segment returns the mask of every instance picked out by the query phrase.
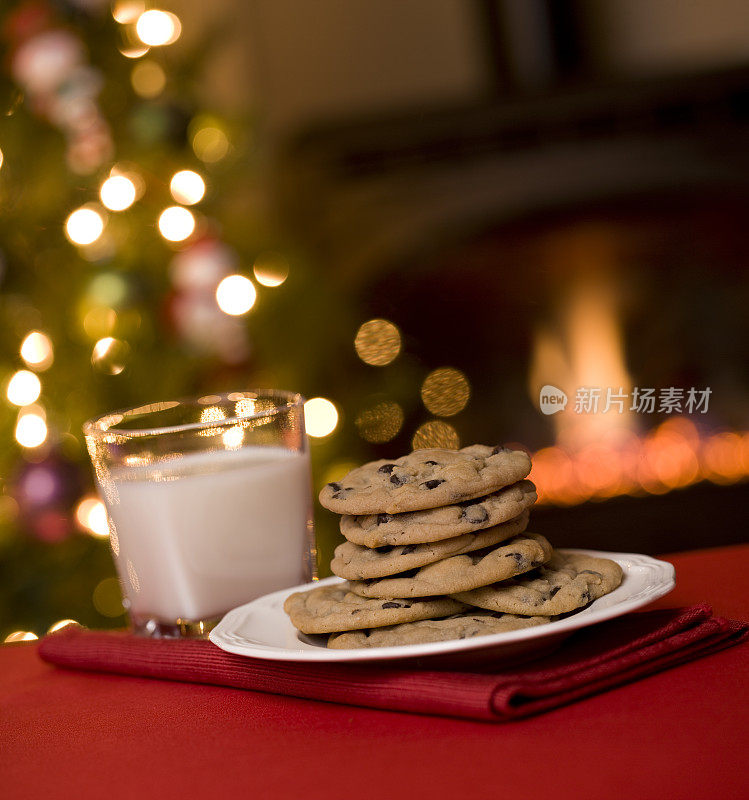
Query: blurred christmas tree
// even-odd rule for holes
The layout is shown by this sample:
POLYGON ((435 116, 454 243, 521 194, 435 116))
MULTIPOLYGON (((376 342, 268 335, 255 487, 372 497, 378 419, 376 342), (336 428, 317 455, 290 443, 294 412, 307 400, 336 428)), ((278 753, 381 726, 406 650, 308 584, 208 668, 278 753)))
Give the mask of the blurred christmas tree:
MULTIPOLYGON (((106 543, 107 527, 102 505, 94 498, 79 427, 86 418, 110 409, 162 397, 261 383, 293 382, 291 374, 261 374, 243 315, 255 303, 257 290, 250 278, 252 267, 261 290, 270 293, 287 279, 290 248, 268 250, 277 243, 262 210, 249 120, 229 120, 195 105, 194 76, 211 53, 209 33, 198 50, 182 48, 176 56, 168 47, 180 37, 180 19, 136 2, 107 3, 86 1, 5 3, 1 30, 8 50, 2 81, 3 104, 0 237, 2 257, 2 367, 6 400, 1 416, 3 493, 0 497, 0 639, 16 628, 41 633, 61 615, 94 626, 123 624, 117 583, 106 543)), ((271 303, 260 297, 257 312, 271 303)))
MULTIPOLYGON (((199 46, 170 46, 180 38, 181 21, 170 12, 147 8, 141 0, 29 0, 4 3, 0 20, 6 51, 0 83, 3 111, 0 171, 0 371, 4 396, 0 411, 0 475, 0 640, 17 629, 41 634, 62 616, 97 628, 124 624, 118 584, 108 549, 106 513, 95 496, 80 429, 85 419, 116 408, 192 394, 271 386, 293 389, 313 398, 307 410, 316 486, 339 477, 359 459, 373 456, 372 448, 397 439, 399 449, 411 441, 403 420, 412 412, 424 413, 414 388, 417 361, 401 357, 401 333, 390 321, 368 318, 270 222, 261 179, 261 156, 252 119, 231 119, 197 102, 197 74, 222 40, 217 31, 204 32, 199 46), (352 410, 347 418, 337 416, 343 406, 352 410)), ((433 420, 416 431, 414 444, 457 444, 455 430, 445 422, 433 420)), ((323 574, 338 533, 332 514, 317 520, 323 574)), ((436 375, 437 382, 463 380, 458 375, 436 375)))

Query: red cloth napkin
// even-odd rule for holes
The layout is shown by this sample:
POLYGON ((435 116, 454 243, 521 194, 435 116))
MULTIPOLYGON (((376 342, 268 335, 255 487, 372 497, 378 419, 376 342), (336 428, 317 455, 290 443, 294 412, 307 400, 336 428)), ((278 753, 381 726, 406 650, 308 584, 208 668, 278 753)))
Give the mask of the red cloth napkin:
POLYGON ((39 645, 39 654, 46 662, 68 668, 226 686, 374 708, 502 722, 539 713, 739 643, 749 635, 749 624, 714 617, 708 604, 685 608, 637 613, 575 632, 553 655, 505 672, 454 672, 354 664, 312 664, 261 660, 227 653, 207 641, 140 638, 127 633, 91 631, 71 626, 46 637, 39 645))

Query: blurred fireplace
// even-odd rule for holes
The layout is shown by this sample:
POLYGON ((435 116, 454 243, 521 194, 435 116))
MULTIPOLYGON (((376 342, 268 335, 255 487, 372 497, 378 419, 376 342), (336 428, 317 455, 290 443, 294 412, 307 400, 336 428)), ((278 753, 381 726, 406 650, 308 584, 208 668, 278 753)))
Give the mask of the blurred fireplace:
MULTIPOLYGON (((310 133, 291 147, 280 162, 282 205, 290 222, 370 314, 395 320, 429 368, 451 364, 469 374, 474 395, 460 430, 463 442, 488 439, 521 441, 535 453, 534 477, 542 493, 533 526, 552 532, 557 543, 655 552, 745 540, 749 463, 749 314, 749 242, 743 232, 749 207, 749 70, 557 94, 549 97, 395 119, 360 121, 310 133), (689 416, 648 414, 540 415, 537 405, 539 388, 546 383, 565 389, 573 402, 576 387, 711 387, 709 413, 689 416)), ((406 436, 387 444, 388 453, 410 447, 406 436)))

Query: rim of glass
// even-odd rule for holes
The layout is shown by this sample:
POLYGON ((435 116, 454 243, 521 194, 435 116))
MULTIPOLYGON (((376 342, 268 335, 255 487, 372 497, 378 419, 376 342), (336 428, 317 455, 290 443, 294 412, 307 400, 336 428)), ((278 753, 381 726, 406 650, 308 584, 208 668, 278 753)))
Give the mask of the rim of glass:
POLYGON ((116 410, 87 420, 82 427, 85 436, 101 437, 112 433, 133 438, 213 428, 235 425, 250 420, 271 417, 303 405, 306 398, 299 393, 285 390, 259 389, 208 395, 148 403, 140 406, 116 410), (117 427, 130 416, 145 416, 169 410, 182 405, 195 408, 205 407, 223 402, 236 402, 242 399, 257 399, 266 397, 275 403, 274 407, 251 413, 233 416, 223 419, 147 428, 129 428, 117 427))

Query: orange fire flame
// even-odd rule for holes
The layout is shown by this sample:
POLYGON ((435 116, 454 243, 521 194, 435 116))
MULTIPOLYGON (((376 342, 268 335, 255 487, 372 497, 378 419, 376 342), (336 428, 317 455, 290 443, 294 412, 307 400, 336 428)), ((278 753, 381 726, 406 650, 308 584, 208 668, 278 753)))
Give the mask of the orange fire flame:
MULTIPOLYGON (((660 494, 704 480, 728 485, 749 477, 749 432, 703 435, 688 417, 672 416, 648 434, 637 434, 638 423, 648 419, 623 408, 623 413, 604 413, 600 406, 597 413, 570 413, 570 408, 550 418, 555 430, 555 445, 535 452, 530 477, 538 487, 540 503, 568 505, 620 495, 660 494)), ((626 365, 619 307, 623 284, 618 279, 616 243, 608 231, 592 228, 555 240, 551 249, 550 274, 558 276, 555 290, 556 304, 536 331, 527 387, 534 402, 538 402, 540 388, 546 383, 569 391, 573 387, 611 387, 613 391, 631 392, 631 381, 626 365)))
POLYGON ((541 449, 533 455, 533 468, 529 477, 538 487, 539 503, 569 505, 621 495, 661 494, 705 480, 718 484, 732 484, 749 476, 749 432, 742 433, 728 432, 702 437, 691 419, 676 417, 666 421, 644 437, 631 436, 614 444, 603 441, 587 445, 574 453, 558 445, 541 449))

